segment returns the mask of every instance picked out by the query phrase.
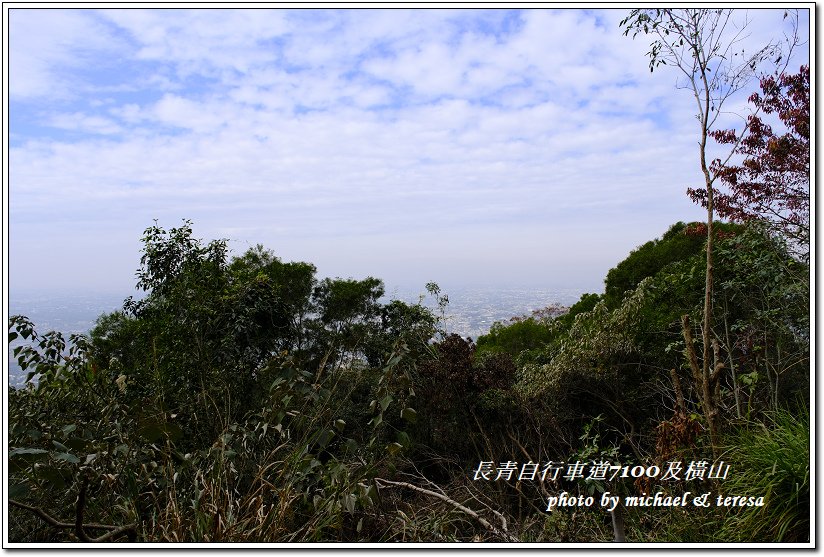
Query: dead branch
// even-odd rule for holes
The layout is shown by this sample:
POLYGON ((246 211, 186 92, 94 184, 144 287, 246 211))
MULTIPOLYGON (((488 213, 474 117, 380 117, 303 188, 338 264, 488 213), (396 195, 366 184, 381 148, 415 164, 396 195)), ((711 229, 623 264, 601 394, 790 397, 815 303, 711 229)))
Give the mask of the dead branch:
POLYGON ((445 495, 404 482, 400 482, 392 481, 380 478, 375 478, 376 483, 389 487, 398 487, 407 488, 439 499, 449 504, 475 519, 487 530, 509 542, 519 542, 519 539, 505 531, 500 530, 490 523, 476 512, 457 502, 445 495))
MULTIPOLYGON (((123 526, 119 526, 94 523, 81 524, 81 529, 89 529, 108 530, 110 531, 96 538, 90 538, 85 533, 83 534, 85 539, 81 538, 81 541, 94 542, 98 543, 108 541, 124 533, 128 534, 130 541, 136 537, 136 530, 137 524, 130 524, 123 526)), ((40 508, 27 505, 9 498, 9 504, 16 507, 30 512, 40 517, 43 521, 56 528, 77 530, 77 522, 72 523, 62 522, 53 517, 40 508)))

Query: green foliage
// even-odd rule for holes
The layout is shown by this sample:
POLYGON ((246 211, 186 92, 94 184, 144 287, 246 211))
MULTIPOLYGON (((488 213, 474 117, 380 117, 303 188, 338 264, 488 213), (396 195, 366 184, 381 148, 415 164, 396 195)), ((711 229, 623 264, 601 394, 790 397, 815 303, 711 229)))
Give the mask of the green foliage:
MULTIPOLYGON (((609 308, 616 308, 627 292, 634 290, 644 278, 654 276, 671 264, 692 259, 703 252, 706 239, 699 232, 700 224, 687 225, 679 221, 670 227, 668 231, 659 239, 652 240, 635 249, 615 267, 609 271, 606 277, 604 298, 609 308)), ((715 233, 721 237, 741 231, 741 225, 715 223, 715 233)))
POLYGON ((368 337, 376 334, 380 321, 381 308, 378 300, 384 293, 383 283, 379 280, 371 277, 360 281, 356 280, 324 279, 313 290, 312 301, 317 316, 307 323, 314 360, 321 369, 327 366, 335 367, 345 362, 346 356, 355 357, 361 354, 360 348, 368 337))
POLYGON ((517 357, 521 352, 541 347, 553 338, 552 329, 545 324, 532 317, 510 323, 505 325, 499 322, 493 324, 488 334, 480 336, 477 341, 477 348, 480 353, 506 353, 513 357, 517 357))
POLYGON ((621 445, 627 443, 626 450, 639 440, 633 437, 657 418, 656 391, 653 387, 657 370, 653 362, 646 361, 638 343, 642 333, 641 319, 644 311, 656 296, 652 279, 645 279, 631 295, 624 299, 620 307, 611 312, 602 299, 591 311, 578 314, 569 329, 562 332, 552 344, 547 347, 542 362, 526 364, 521 370, 515 388, 516 392, 532 401, 540 401, 541 406, 553 416, 568 421, 575 419, 570 426, 574 429, 581 428, 590 420, 600 415, 605 417, 604 425, 613 430, 611 441, 621 445))
MULTIPOLYGON (((527 482, 467 482, 479 460, 541 462, 575 459, 657 463, 667 448, 700 457, 706 449, 693 401, 700 399, 693 383, 682 381, 689 418, 677 420, 674 377, 687 376, 680 316, 701 312, 704 272, 702 249, 677 225, 660 239, 642 246, 616 267, 606 281, 615 296, 586 294, 565 314, 537 315, 496 326, 477 343, 441 331, 439 317, 420 303, 382 302, 383 285, 379 279, 316 279, 313 264, 283 262, 261 245, 230 258, 224 243, 195 240, 187 221, 180 229, 148 228, 137 283, 147 291, 143 300, 127 300, 123 310, 101 316, 89 336, 41 333, 22 315, 9 319, 10 339, 28 342, 14 350, 21 367, 32 374, 26 387, 9 391, 10 533, 14 541, 67 541, 110 535, 110 540, 224 542, 456 540, 603 541, 612 538, 607 515, 600 509, 559 510, 547 517, 542 504, 547 489, 565 488, 582 493, 632 491, 635 485, 585 481, 571 487, 527 482), (661 424, 689 424, 689 434, 660 443, 661 424), (85 531, 47 525, 32 508, 70 525, 82 514, 85 531)), ((809 531, 809 421, 775 410, 809 391, 809 267, 793 259, 779 241, 752 227, 718 240, 717 337, 725 367, 720 388, 726 439, 735 446, 724 457, 741 483, 728 479, 723 488, 744 495, 747 482, 772 497, 767 507, 744 513, 710 509, 685 515, 680 509, 626 512, 627 538, 634 541, 804 540, 809 531)), ((434 283, 428 286, 443 317, 448 299, 434 283)))
POLYGON ((520 363, 533 363, 540 358, 541 352, 545 348, 571 327, 576 315, 592 310, 601 299, 601 295, 586 293, 570 308, 552 306, 533 312, 533 315, 525 318, 513 318, 506 324, 499 322, 494 323, 488 333, 477 338, 478 355, 506 353, 520 363))
POLYGON ((724 457, 734 463, 734 473, 722 486, 725 494, 766 498, 763 507, 731 508, 723 524, 720 535, 726 540, 744 542, 808 542, 811 536, 810 509, 811 498, 810 485, 810 425, 809 412, 803 409, 798 413, 780 410, 770 415, 766 424, 752 422, 728 437, 729 448, 724 457))
MULTIPOLYGON (((579 427, 601 414, 627 449, 654 451, 654 436, 644 435, 669 417, 663 409, 675 403, 669 372, 674 369, 681 377, 690 375, 684 355, 681 315, 699 316, 703 300, 704 258, 691 239, 684 234, 685 227, 679 222, 660 240, 643 245, 609 273, 606 285, 619 285, 618 276, 628 284, 643 276, 632 290, 611 300, 587 294, 569 312, 550 323, 543 347, 528 358, 521 358, 516 391, 532 400, 540 399, 555 416, 580 416, 579 427)), ((719 286, 716 296, 728 298, 725 303, 717 304, 719 325, 727 324, 729 334, 722 329, 715 333, 728 353, 721 397, 727 407, 742 406, 742 411, 775 406, 808 389, 805 377, 808 364, 807 315, 808 287, 803 279, 804 267, 758 230, 736 226, 718 228, 724 235, 718 241, 719 286)), ((700 393, 694 383, 683 381, 687 399, 697 399, 700 393)))
MULTIPOLYGON (((29 341, 15 350, 21 367, 39 381, 10 392, 10 450, 16 539, 71 540, 83 535, 70 529, 47 528, 26 508, 45 509, 59 522, 78 513, 111 529, 128 525, 118 536, 157 541, 272 541, 340 539, 351 521, 368 519, 379 498, 372 478, 411 446, 406 428, 417 420, 412 385, 415 359, 428 350, 427 344, 437 329, 437 318, 420 304, 379 303, 384 287, 378 279, 314 279, 315 267, 305 263, 285 263, 259 245, 230 261, 224 240, 205 243, 194 238, 189 221, 168 231, 155 225, 146 230, 137 286, 147 292, 142 300, 127 299, 122 311, 101 316, 88 338, 74 335, 68 343, 56 332, 39 335, 27 319, 18 315, 9 321, 10 337, 29 341), (363 409, 351 406, 359 397, 363 409)), ((351 535, 360 537, 360 525, 351 535)))
POLYGON ((809 310, 810 282, 809 265, 794 259, 786 245, 779 238, 769 235, 765 228, 752 224, 742 233, 720 245, 718 249, 719 272, 717 294, 724 312, 720 317, 725 324, 725 344, 737 373, 741 373, 742 385, 734 385, 746 400, 746 407, 752 410, 779 409, 782 400, 792 400, 799 395, 805 396, 809 388, 809 345, 810 333, 809 310))
POLYGON ((571 326, 576 316, 579 314, 591 311, 603 297, 601 295, 590 293, 584 293, 576 303, 572 305, 567 313, 558 317, 557 320, 564 324, 567 329, 570 325, 571 326))

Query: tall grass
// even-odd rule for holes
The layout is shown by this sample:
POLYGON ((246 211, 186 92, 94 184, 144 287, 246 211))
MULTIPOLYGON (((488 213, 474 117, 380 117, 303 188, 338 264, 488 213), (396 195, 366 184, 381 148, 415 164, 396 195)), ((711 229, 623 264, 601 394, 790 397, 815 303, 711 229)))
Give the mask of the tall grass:
POLYGON ((732 443, 724 459, 733 465, 729 478, 721 486, 726 495, 764 497, 764 507, 736 507, 730 509, 719 533, 721 538, 728 541, 751 542, 807 542, 810 538, 810 429, 809 410, 803 409, 797 415, 785 410, 776 411, 769 416, 766 424, 757 422, 740 431, 731 438, 732 443))

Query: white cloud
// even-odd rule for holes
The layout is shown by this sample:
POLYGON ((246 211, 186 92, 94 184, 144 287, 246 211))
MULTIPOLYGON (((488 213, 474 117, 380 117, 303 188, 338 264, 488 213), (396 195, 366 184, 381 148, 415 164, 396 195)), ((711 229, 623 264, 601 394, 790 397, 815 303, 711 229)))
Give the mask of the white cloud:
POLYGON ((276 10, 220 10, 216 9, 194 10, 112 10, 103 10, 102 14, 124 29, 141 45, 135 56, 140 59, 176 63, 182 73, 210 72, 216 70, 232 70, 244 73, 257 65, 273 60, 273 53, 259 42, 280 36, 285 28, 283 12, 276 10))
POLYGON ((167 227, 191 217, 203 237, 231 236, 236 245, 263 243, 291 258, 323 263, 330 273, 356 274, 353 260, 387 278, 426 274, 427 260, 449 276, 471 275, 508 266, 523 274, 583 276, 574 266, 605 271, 637 244, 663 232, 670 223, 701 215, 684 195, 684 188, 700 179, 690 96, 673 88, 673 73, 647 70, 645 41, 621 37, 616 9, 599 13, 599 21, 584 12, 529 10, 521 13, 450 11, 244 11, 112 10, 99 13, 69 12, 55 24, 47 13, 13 24, 12 34, 28 29, 33 69, 12 68, 12 82, 21 77, 17 92, 44 91, 65 80, 67 97, 100 87, 86 105, 65 107, 29 97, 36 109, 14 133, 21 139, 9 153, 15 250, 35 272, 46 242, 28 243, 26 238, 52 238, 55 219, 83 221, 84 235, 60 228, 65 241, 90 241, 88 229, 105 238, 135 236, 156 217, 167 227), (123 69, 122 92, 80 74, 94 53, 123 69), (89 135, 58 136, 26 127, 45 124, 89 135), (55 69, 67 53, 85 52, 82 64, 55 69), (95 28, 102 38, 82 39, 95 28))
POLYGON ((110 31, 87 11, 54 9, 46 10, 34 10, 27 8, 11 8, 9 12, 9 56, 10 68, 9 91, 11 98, 16 101, 29 101, 46 97, 53 99, 76 97, 77 92, 72 90, 83 80, 72 71, 96 63, 101 52, 119 53, 123 45, 110 31))
POLYGON ((225 114, 215 110, 209 105, 174 95, 167 94, 153 107, 152 114, 158 123, 189 129, 196 133, 207 133, 215 131, 225 123, 225 114))
POLYGON ((87 133, 107 135, 121 133, 123 129, 110 119, 97 116, 91 116, 80 113, 65 113, 56 115, 50 120, 50 124, 54 127, 67 130, 87 133))

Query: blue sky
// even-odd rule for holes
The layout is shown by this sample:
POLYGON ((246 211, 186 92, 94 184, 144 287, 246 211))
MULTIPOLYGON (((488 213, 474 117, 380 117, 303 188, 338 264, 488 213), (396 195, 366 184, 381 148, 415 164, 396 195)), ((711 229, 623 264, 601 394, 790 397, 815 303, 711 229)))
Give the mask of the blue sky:
MULTIPOLYGON (((676 89, 674 69, 648 70, 649 40, 624 38, 618 24, 627 10, 278 10, 14 9, 9 9, 9 252, 11 289, 130 292, 139 261, 141 233, 156 220, 167 229, 191 218, 198 238, 227 238, 234 254, 260 242, 284 259, 316 263, 320 276, 381 277, 389 286, 420 287, 429 280, 448 285, 528 285, 601 291, 604 274, 638 245, 663 233, 674 221, 702 219, 702 210, 687 200, 685 188, 702 183, 697 154, 698 129, 689 92, 676 89)), ((783 11, 751 10, 748 45, 761 44, 780 33, 783 11)), ((729 106, 740 113, 755 83, 729 106)), ((808 62, 807 46, 802 46, 790 68, 808 62)), ((809 20, 802 16, 802 35, 808 34, 809 20)), ((724 121, 739 126, 734 115, 724 121)))

